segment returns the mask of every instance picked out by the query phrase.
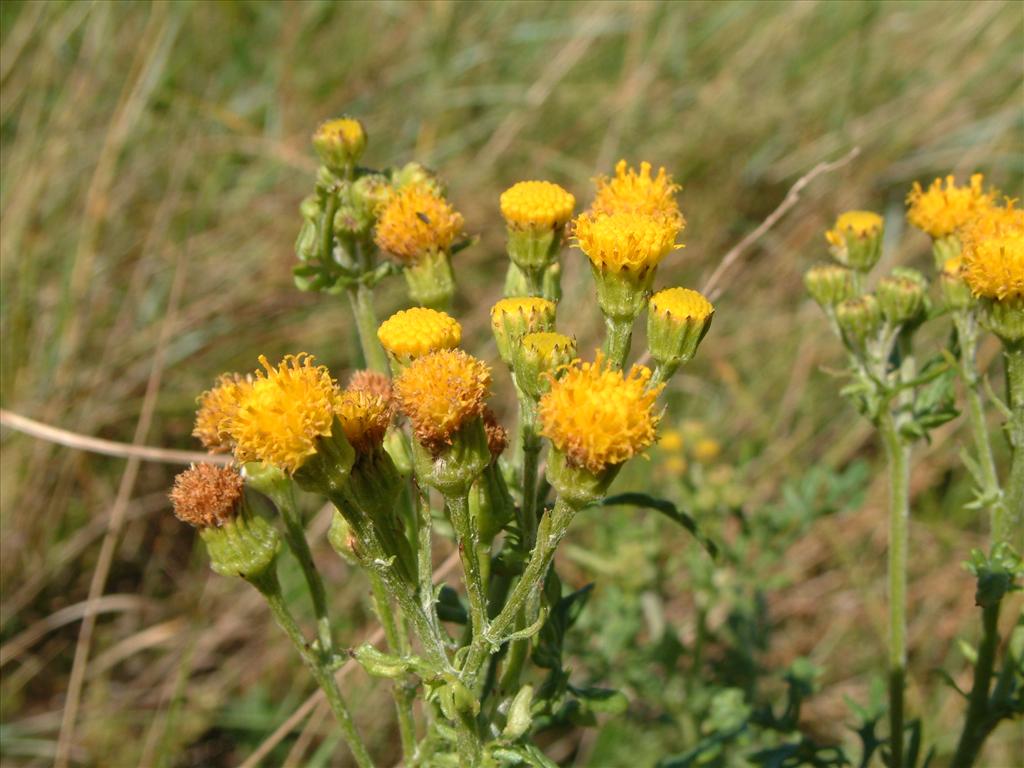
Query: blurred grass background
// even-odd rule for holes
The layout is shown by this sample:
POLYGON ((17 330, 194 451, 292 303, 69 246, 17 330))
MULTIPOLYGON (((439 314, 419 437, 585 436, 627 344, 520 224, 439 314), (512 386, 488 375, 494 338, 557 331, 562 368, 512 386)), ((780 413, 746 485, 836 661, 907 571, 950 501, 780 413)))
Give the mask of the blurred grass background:
MULTIPOLYGON (((4 408, 87 435, 189 449, 194 398, 222 371, 253 369, 256 357, 307 349, 342 375, 357 358, 344 301, 298 293, 290 279, 299 200, 311 189, 315 163, 307 141, 318 121, 345 111, 363 119, 371 137, 366 162, 380 166, 417 159, 441 172, 479 245, 459 256, 460 314, 471 350, 487 350, 486 309, 499 294, 505 264, 497 195, 516 179, 549 177, 589 200, 589 179, 622 157, 665 165, 682 184, 687 248, 663 267, 660 282, 699 285, 727 249, 775 208, 792 182, 818 162, 861 147, 857 160, 813 183, 799 204, 730 274, 700 358, 674 385, 675 415, 700 414, 734 461, 743 449, 748 514, 778 495, 783 479, 817 464, 840 469, 858 457, 878 458, 867 428, 839 398, 820 366, 839 365, 839 349, 800 286, 803 269, 826 256, 821 231, 843 207, 869 207, 886 213, 887 263, 929 265, 925 236, 904 230, 902 200, 912 180, 977 170, 1017 198, 1024 178, 1024 7, 1019 3, 325 3, 7 3, 0 4, 0 326, 0 399, 4 408)), ((113 506, 125 515, 88 664, 72 758, 82 765, 233 765, 245 758, 313 689, 249 589, 211 576, 192 535, 168 515, 165 493, 176 469, 151 463, 127 473, 124 461, 61 448, 5 430, 0 474, 3 677, 0 687, 0 745, 6 765, 46 765, 52 760, 85 597, 113 506)), ((792 585, 775 602, 784 658, 807 653, 826 670, 826 689, 808 716, 829 739, 849 738, 843 695, 862 698, 884 645, 882 487, 875 480, 862 507, 818 524, 785 561, 792 585)), ((961 425, 951 424, 918 452, 910 700, 946 760, 961 705, 928 671, 941 664, 962 669, 954 641, 972 619, 972 583, 959 564, 982 530, 960 507, 968 492, 953 444, 961 425)), ((554 751, 572 764, 605 765, 686 747, 678 735, 650 741, 642 730, 615 729, 619 752, 601 752, 572 733, 554 751)), ((355 644, 369 621, 364 585, 318 541, 343 636, 355 644)), ((265 765, 344 764, 328 723, 321 718, 274 750, 265 765)), ((566 302, 583 350, 596 341, 598 325, 580 255, 566 257, 566 302)), ((380 755, 395 740, 384 690, 357 674, 347 683, 380 755)), ((577 528, 574 544, 616 542, 635 534, 633 518, 612 516, 577 528)), ((574 577, 625 591, 634 562, 600 573, 583 558, 573 562, 574 577)), ((660 549, 625 548, 633 557, 666 560, 691 542, 659 524, 660 549)), ((1024 734, 1006 725, 990 746, 991 766, 1020 755, 1024 734)), ((678 599, 688 585, 675 581, 653 591, 680 628, 693 619, 678 599)), ((382 316, 403 302, 397 286, 378 296, 382 316)))

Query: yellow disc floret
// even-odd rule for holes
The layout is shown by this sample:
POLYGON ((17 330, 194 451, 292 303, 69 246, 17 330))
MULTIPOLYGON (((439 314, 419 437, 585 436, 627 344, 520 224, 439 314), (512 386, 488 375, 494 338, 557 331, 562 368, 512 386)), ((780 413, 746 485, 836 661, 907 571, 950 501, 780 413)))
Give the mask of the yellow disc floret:
POLYGON ((614 178, 599 177, 595 181, 597 188, 596 196, 591 208, 592 212, 608 214, 622 212, 677 217, 682 225, 683 219, 675 198, 680 189, 663 167, 658 169, 657 175, 652 177, 652 165, 648 162, 641 162, 639 172, 627 166, 626 160, 620 160, 616 165, 614 178))
POLYGON ((553 379, 550 391, 541 398, 539 408, 542 431, 565 456, 570 464, 596 473, 610 466, 621 464, 652 444, 659 417, 653 411, 661 386, 647 388, 652 372, 644 366, 634 366, 628 374, 607 365, 599 353, 594 363, 578 362, 568 368, 560 379, 553 379))
POLYGON ((396 313, 382 323, 378 330, 378 338, 385 349, 397 358, 407 360, 418 357, 442 349, 451 349, 457 347, 461 340, 461 326, 456 320, 444 312, 423 307, 415 307, 396 313))
POLYGON ((342 392, 338 400, 336 411, 348 441, 358 452, 365 453, 381 446, 393 415, 391 403, 377 395, 363 391, 349 389, 342 392))
POLYGON ((435 454, 452 443, 452 436, 465 424, 483 412, 491 380, 490 369, 486 364, 461 350, 441 350, 418 358, 408 365, 394 383, 395 393, 401 410, 409 418, 418 441, 435 454))
POLYGON ((907 219, 914 226, 937 239, 954 234, 976 216, 980 211, 993 206, 996 194, 994 190, 983 191, 983 175, 973 174, 967 186, 957 186, 952 175, 946 178, 944 187, 941 179, 935 179, 926 191, 916 181, 906 199, 908 207, 907 219))
POLYGON ((709 317, 714 311, 713 305, 698 291, 681 287, 674 287, 657 292, 651 299, 650 304, 651 311, 668 317, 680 319, 684 318, 702 321, 709 317))
POLYGON ((572 218, 576 200, 573 195, 557 184, 545 181, 523 181, 514 185, 500 195, 500 207, 502 215, 508 224, 513 227, 540 229, 552 229, 562 226, 572 218))
POLYGON ((603 271, 643 274, 655 268, 662 259, 673 250, 682 247, 675 242, 683 226, 682 220, 664 215, 644 215, 622 212, 607 214, 584 214, 575 219, 574 232, 576 244, 587 255, 594 267, 603 271))
POLYGON ((449 250, 456 238, 462 234, 464 222, 463 218, 443 196, 424 184, 411 184, 393 195, 381 211, 376 225, 375 240, 379 247, 405 262, 411 263, 419 261, 426 254, 449 250))
POLYGON ((982 212, 962 229, 963 248, 961 274, 975 296, 1001 301, 1024 298, 1024 212, 1008 202, 1005 207, 994 206, 982 212))
POLYGON ((230 452, 232 442, 227 430, 227 422, 237 409, 239 401, 250 385, 249 381, 237 374, 223 374, 213 388, 203 393, 198 399, 198 407, 193 435, 197 437, 206 449, 215 453, 230 452))
POLYGON ((259 358, 266 372, 260 371, 240 401, 237 411, 227 422, 227 430, 236 445, 235 452, 239 462, 262 461, 293 473, 311 456, 316 454, 316 438, 330 435, 340 393, 326 367, 315 365, 312 357, 304 353, 287 356, 277 368, 271 367, 264 355, 259 358))
POLYGON ((846 235, 853 235, 860 238, 876 235, 883 229, 884 221, 880 215, 870 211, 852 210, 842 214, 837 218, 834 229, 826 231, 825 236, 829 243, 838 247, 844 245, 846 235))

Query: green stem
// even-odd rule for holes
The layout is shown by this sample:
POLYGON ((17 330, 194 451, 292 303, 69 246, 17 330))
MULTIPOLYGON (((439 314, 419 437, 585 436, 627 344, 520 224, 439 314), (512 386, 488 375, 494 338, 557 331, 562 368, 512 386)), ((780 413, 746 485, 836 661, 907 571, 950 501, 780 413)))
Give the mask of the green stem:
POLYGON ((559 543, 566 533, 577 510, 559 497, 553 509, 542 517, 538 526, 536 542, 522 576, 509 595, 502 609, 490 624, 487 633, 475 636, 464 669, 474 675, 492 651, 493 647, 500 644, 531 596, 542 588, 545 575, 559 543))
MULTIPOLYGON (((411 765, 415 762, 416 742, 416 732, 412 696, 404 681, 395 681, 392 687, 392 693, 395 703, 403 754, 403 760, 406 765, 411 765)), ((369 572, 375 611, 381 623, 389 650, 393 653, 401 653, 404 643, 383 581, 376 573, 369 572)))
POLYGON ((387 374, 389 370, 388 360, 377 336, 378 322, 374 305, 372 289, 361 283, 347 290, 355 319, 359 339, 364 359, 368 368, 381 373, 387 374))
POLYGON ((990 717, 989 708, 990 687, 999 640, 998 623, 1001 604, 1001 599, 993 604, 984 606, 982 610, 983 635, 975 665, 973 685, 968 700, 968 709, 964 725, 951 768, 967 768, 975 763, 982 746, 997 721, 990 717))
POLYGON ((630 350, 633 321, 610 317, 606 317, 606 336, 603 350, 611 365, 620 369, 624 366, 630 350))
POLYGON ((1011 412, 1008 427, 1012 449, 1011 467, 1005 490, 1005 513, 1000 521, 996 530, 995 542, 1003 541, 1008 542, 1019 551, 1024 551, 1024 342, 1006 346, 1005 351, 1008 395, 1011 412))
POLYGON ((446 497, 452 524, 456 534, 470 608, 471 627, 474 639, 486 633, 487 621, 487 611, 483 580, 479 559, 479 535, 470 513, 467 495, 461 494, 446 497))
POLYGON ((990 510, 990 533, 993 539, 992 546, 996 544, 997 531, 1001 531, 1006 510, 998 477, 983 405, 982 380, 977 367, 976 355, 978 332, 977 320, 971 311, 955 311, 953 318, 961 351, 960 360, 964 381, 968 418, 974 441, 979 472, 980 496, 990 510))
POLYGON ((520 421, 522 456, 522 490, 523 542, 524 549, 528 550, 532 548, 536 532, 538 516, 538 468, 542 442, 537 432, 536 419, 536 405, 523 395, 520 399, 520 421))
POLYGON ((285 526, 285 538, 292 552, 300 564, 312 601, 317 624, 317 634, 320 651, 328 656, 333 653, 333 641, 330 620, 328 614, 325 587, 314 561, 306 538, 304 525, 298 512, 292 483, 289 479, 286 486, 274 489, 273 500, 279 510, 285 526))
POLYGON ((890 475, 890 529, 888 553, 889 587, 889 646, 888 665, 890 738, 891 760, 888 768, 903 768, 903 756, 904 689, 906 669, 906 613, 907 555, 909 516, 909 487, 910 447, 900 436, 889 406, 885 405, 882 410, 879 427, 884 443, 890 475))
POLYGON ((284 602, 275 571, 271 570, 261 577, 252 581, 253 585, 264 595, 277 623, 289 638, 307 667, 322 690, 340 726, 343 737, 350 749, 359 768, 373 768, 374 764, 369 755, 365 745, 358 733, 346 703, 338 687, 337 682, 329 668, 328 657, 313 652, 284 602))

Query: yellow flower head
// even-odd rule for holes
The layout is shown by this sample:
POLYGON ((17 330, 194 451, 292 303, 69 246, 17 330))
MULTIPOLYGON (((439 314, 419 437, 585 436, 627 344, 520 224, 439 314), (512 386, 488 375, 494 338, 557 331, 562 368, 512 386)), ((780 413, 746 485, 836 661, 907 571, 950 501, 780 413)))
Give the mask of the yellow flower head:
POLYGON ((385 349, 397 358, 403 360, 408 360, 442 349, 451 349, 457 347, 461 340, 461 326, 456 320, 444 312, 423 307, 416 307, 397 312, 381 324, 378 330, 378 338, 385 349))
POLYGON ((251 385, 248 380, 237 374, 222 374, 213 388, 203 393, 198 399, 199 408, 197 412, 193 436, 197 437, 206 449, 214 453, 231 452, 231 438, 227 431, 227 422, 237 409, 240 399, 251 385))
POLYGON ((385 374, 369 369, 354 371, 349 379, 347 391, 362 392, 376 396, 387 402, 392 402, 393 398, 391 379, 385 374))
POLYGON ((266 372, 260 370, 240 401, 236 413, 227 421, 227 431, 236 444, 235 452, 238 462, 262 461, 293 473, 311 456, 316 454, 316 438, 330 435, 340 392, 325 366, 316 366, 312 357, 304 353, 287 356, 277 368, 272 368, 263 355, 259 359, 266 372))
POLYGON ((996 194, 995 190, 983 191, 983 175, 973 174, 967 186, 957 186, 953 175, 946 176, 944 188, 941 179, 935 179, 926 191, 916 181, 906 199, 908 207, 907 218, 910 223, 936 239, 952 235, 963 227, 981 211, 994 205, 996 194))
POLYGON ((652 296, 650 303, 650 311, 669 318, 684 319, 691 319, 701 323, 714 313, 714 306, 698 291, 681 287, 674 287, 660 291, 652 296))
POLYGON ((169 494, 175 516, 184 522, 199 528, 218 527, 234 519, 243 491, 243 479, 237 470, 227 467, 220 467, 208 464, 191 465, 191 467, 178 475, 169 494))
POLYGON ((361 391, 348 389, 342 392, 337 403, 336 412, 348 441, 359 453, 365 453, 381 446, 393 415, 393 410, 390 402, 377 395, 361 391))
POLYGON ((522 228, 545 229, 553 229, 562 226, 571 219, 575 205, 575 199, 573 195, 557 184, 545 181, 522 181, 514 185, 500 195, 500 207, 502 215, 510 226, 522 228))
POLYGON ((677 429, 671 429, 662 433, 658 441, 658 447, 663 450, 672 453, 677 453, 682 451, 684 446, 684 440, 682 435, 677 429))
POLYGON ((360 121, 348 116, 323 122, 317 129, 313 136, 313 144, 322 161, 332 168, 339 169, 357 160, 364 150, 367 140, 365 130, 360 121))
POLYGON ((606 364, 599 353, 594 363, 576 361, 558 380, 553 378, 550 391, 541 398, 539 408, 542 431, 567 458, 570 464, 597 473, 609 466, 621 464, 652 444, 655 439, 655 429, 660 417, 652 411, 663 385, 647 388, 652 372, 644 366, 633 366, 628 375, 606 364))
POLYGON ((409 418, 418 441, 436 454, 452 443, 452 437, 465 423, 482 414, 491 381, 490 369, 486 364, 463 351, 455 349, 436 351, 413 360, 395 380, 395 394, 401 410, 409 418))
POLYGON ((538 297, 511 297, 502 299, 495 303, 491 309, 491 318, 492 326, 496 331, 506 323, 513 320, 517 325, 522 322, 526 333, 547 329, 554 321, 556 306, 552 301, 538 297))
POLYGON ((962 276, 974 295, 999 301, 1024 298, 1024 212, 1008 201, 1006 206, 993 206, 983 211, 962 229, 963 246, 961 272, 962 276))
POLYGON ((599 177, 595 180, 597 191, 591 211, 598 214, 610 214, 620 212, 667 216, 671 218, 678 218, 681 228, 684 222, 675 198, 681 187, 673 182, 671 177, 663 167, 658 169, 657 175, 652 177, 652 165, 648 162, 641 162, 639 173, 628 166, 625 160, 620 160, 616 165, 614 178, 599 177))
POLYGON ((577 246, 587 255, 594 267, 603 271, 643 274, 655 268, 662 259, 673 250, 682 247, 675 242, 683 226, 682 219, 663 215, 650 215, 625 212, 616 212, 609 214, 598 214, 586 213, 576 218, 574 225, 574 233, 577 246))
POLYGON ((884 225, 882 217, 874 212, 854 210, 845 212, 837 218, 834 229, 828 230, 825 234, 827 240, 832 246, 840 247, 845 244, 845 235, 851 235, 861 238, 874 236, 880 233, 884 225))
POLYGON ((412 263, 419 261, 423 256, 440 251, 448 252, 456 238, 462 234, 464 222, 463 218, 444 197, 424 184, 413 184, 403 188, 391 197, 381 211, 376 225, 375 240, 378 246, 403 262, 412 263))

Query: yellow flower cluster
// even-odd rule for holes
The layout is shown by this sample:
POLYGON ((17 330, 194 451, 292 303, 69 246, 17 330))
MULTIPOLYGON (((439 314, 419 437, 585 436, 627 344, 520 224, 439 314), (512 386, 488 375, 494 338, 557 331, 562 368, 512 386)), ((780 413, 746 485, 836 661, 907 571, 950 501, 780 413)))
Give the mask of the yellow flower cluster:
POLYGON ((683 226, 681 218, 618 211, 607 214, 586 213, 575 219, 574 232, 576 243, 598 270, 613 272, 626 272, 641 275, 653 270, 668 253, 683 246, 676 244, 676 239, 683 226))
POLYGON ((454 433, 473 418, 482 414, 489 391, 491 376, 489 366, 461 350, 444 349, 414 359, 395 380, 394 390, 400 409, 409 418, 418 441, 434 453, 451 444, 454 433))
POLYGON ((851 235, 860 238, 864 238, 876 235, 880 232, 884 224, 883 218, 874 212, 854 210, 845 212, 837 218, 834 229, 826 231, 825 237, 832 246, 841 247, 845 245, 845 237, 851 235))
POLYGON ((381 446, 393 415, 391 403, 380 396, 363 391, 349 389, 341 393, 336 406, 336 411, 348 442, 360 453, 366 453, 381 446))
POLYGON ((508 224, 513 227, 539 229, 553 229, 565 225, 572 217, 575 206, 575 197, 559 185, 545 181, 524 181, 515 184, 500 195, 500 207, 502 215, 508 224))
POLYGON ((952 175, 946 177, 944 187, 941 179, 935 179, 926 191, 916 181, 906 199, 908 206, 907 220, 914 226, 936 239, 955 234, 981 212, 995 203, 996 191, 983 191, 983 175, 973 174, 967 186, 957 186, 952 175))
POLYGON ((330 435, 340 393, 326 367, 315 365, 312 357, 304 353, 287 356, 277 368, 272 367, 263 355, 259 359, 265 371, 257 372, 255 380, 242 394, 233 415, 227 419, 227 432, 235 443, 235 455, 239 462, 262 461, 294 473, 311 456, 316 454, 316 438, 330 435))
POLYGON ((681 229, 685 222, 675 198, 681 187, 673 182, 671 177, 663 167, 658 169, 657 175, 652 177, 652 165, 648 162, 641 162, 639 172, 627 166, 625 159, 617 162, 614 178, 598 177, 595 181, 598 190, 590 211, 596 214, 610 214, 621 212, 677 218, 681 229))
POLYGON ((403 262, 414 263, 427 254, 449 250, 454 242, 463 233, 464 219, 448 201, 435 190, 424 184, 412 184, 403 188, 391 197, 382 209, 376 225, 375 241, 380 248, 390 253, 403 262))
POLYGON ((193 434, 209 452, 223 453, 232 451, 232 441, 227 429, 228 420, 235 412, 240 399, 250 386, 250 382, 237 374, 223 374, 213 388, 203 393, 198 400, 199 405, 193 434))
POLYGON ((169 495, 175 516, 184 522, 199 528, 219 527, 233 519, 243 492, 243 479, 235 469, 207 464, 198 464, 179 474, 175 479, 173 487, 169 495))
POLYGON ((423 307, 416 307, 397 312, 378 327, 378 338, 385 349, 397 358, 404 360, 415 358, 440 349, 451 349, 457 347, 461 340, 461 326, 456 320, 444 312, 423 307))
POLYGON ((652 444, 659 417, 652 409, 663 386, 647 387, 652 372, 644 366, 634 366, 628 374, 607 365, 599 353, 594 363, 577 361, 560 378, 552 380, 551 390, 540 399, 539 411, 543 434, 566 456, 570 464, 597 473, 610 466, 621 464, 652 444))
POLYGON ((1017 209, 1011 201, 1004 206, 991 206, 979 212, 962 230, 963 247, 961 273, 974 295, 998 301, 1024 299, 1024 211, 1017 209))
POLYGON ((650 303, 650 311, 670 318, 685 319, 692 319, 699 322, 707 319, 714 311, 714 307, 700 292, 690 289, 679 287, 675 287, 660 291, 653 296, 650 303))

